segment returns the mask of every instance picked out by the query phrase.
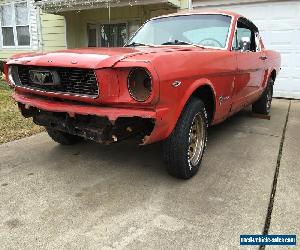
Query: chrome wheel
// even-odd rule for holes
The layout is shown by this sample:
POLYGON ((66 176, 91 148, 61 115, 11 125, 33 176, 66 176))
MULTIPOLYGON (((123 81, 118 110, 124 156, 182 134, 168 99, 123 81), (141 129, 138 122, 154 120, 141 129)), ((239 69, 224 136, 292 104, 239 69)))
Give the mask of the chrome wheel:
POLYGON ((178 120, 176 126, 168 138, 163 142, 164 159, 166 163, 168 173, 173 176, 183 179, 189 179, 195 175, 200 168, 203 155, 205 151, 207 139, 208 116, 203 101, 196 97, 192 97, 187 103, 178 120))
POLYGON ((188 160, 190 164, 190 169, 198 164, 202 156, 205 145, 205 135, 206 131, 204 127, 206 125, 205 124, 200 113, 197 113, 193 121, 192 125, 190 129, 189 138, 188 159, 188 160))

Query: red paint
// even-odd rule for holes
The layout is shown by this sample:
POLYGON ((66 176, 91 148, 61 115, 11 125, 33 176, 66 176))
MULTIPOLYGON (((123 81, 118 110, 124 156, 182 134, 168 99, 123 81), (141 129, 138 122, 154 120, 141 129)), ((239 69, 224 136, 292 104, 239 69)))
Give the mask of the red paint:
POLYGON ((90 115, 103 116, 107 116, 111 121, 115 121, 119 117, 130 117, 135 116, 145 118, 156 118, 156 114, 155 110, 148 109, 134 108, 121 108, 107 107, 95 105, 89 105, 87 106, 82 104, 78 104, 62 102, 56 102, 35 96, 29 96, 21 94, 14 92, 13 97, 16 101, 21 103, 27 105, 27 107, 37 107, 40 109, 49 111, 54 112, 63 112, 73 114, 90 115))
POLYGON ((267 50, 262 44, 262 52, 243 53, 231 50, 237 20, 240 15, 229 12, 210 12, 230 15, 234 18, 227 49, 222 50, 218 49, 204 49, 188 45, 126 48, 91 48, 77 49, 41 54, 31 54, 16 56, 10 60, 7 64, 20 64, 40 66, 73 67, 76 61, 75 67, 95 69, 100 88, 100 95, 94 99, 57 94, 44 93, 17 87, 13 96, 17 102, 30 105, 45 110, 102 116, 106 116, 111 120, 115 120, 119 117, 126 117, 137 116, 156 119, 155 129, 145 143, 150 143, 167 138, 172 131, 186 103, 192 94, 200 87, 205 85, 211 88, 214 95, 215 107, 212 124, 219 123, 234 113, 258 99, 265 87, 267 81, 274 69, 278 75, 281 62, 280 55, 276 52, 267 50), (153 84, 153 90, 151 96, 146 102, 140 103, 132 99, 127 88, 127 76, 132 67, 144 67, 151 73, 153 84), (81 102, 77 104, 65 102, 53 101, 38 96, 58 97, 81 102), (181 85, 175 88, 171 85, 175 81, 180 81, 181 85), (220 107, 219 100, 220 96, 227 97, 220 107), (268 60, 262 61, 260 56, 267 56, 268 60), (82 102, 91 104, 82 106, 82 102))

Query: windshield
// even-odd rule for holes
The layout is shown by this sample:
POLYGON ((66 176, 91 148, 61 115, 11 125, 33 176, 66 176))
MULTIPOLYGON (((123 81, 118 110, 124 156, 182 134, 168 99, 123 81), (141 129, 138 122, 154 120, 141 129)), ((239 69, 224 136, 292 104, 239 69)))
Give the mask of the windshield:
POLYGON ((187 15, 168 17, 151 20, 144 24, 140 30, 131 38, 127 44, 127 46, 152 45, 176 45, 190 44, 210 47, 225 48, 231 23, 231 17, 219 14, 195 14, 193 15, 187 15))

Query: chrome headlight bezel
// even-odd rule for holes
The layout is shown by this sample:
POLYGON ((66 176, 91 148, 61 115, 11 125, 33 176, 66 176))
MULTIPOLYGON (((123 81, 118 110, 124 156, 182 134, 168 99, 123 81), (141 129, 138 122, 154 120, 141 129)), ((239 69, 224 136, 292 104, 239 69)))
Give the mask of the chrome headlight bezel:
POLYGON ((130 95, 135 101, 140 102, 145 102, 149 99, 152 94, 153 86, 153 82, 152 77, 150 73, 147 69, 141 67, 131 68, 127 81, 127 87, 130 95), (135 89, 133 88, 132 83, 136 78, 140 78, 140 82, 143 78, 143 83, 139 83, 138 82, 139 86, 135 86, 135 89), (143 93, 137 93, 137 91, 141 91, 141 89, 143 93), (139 89, 136 88, 141 88, 139 89))

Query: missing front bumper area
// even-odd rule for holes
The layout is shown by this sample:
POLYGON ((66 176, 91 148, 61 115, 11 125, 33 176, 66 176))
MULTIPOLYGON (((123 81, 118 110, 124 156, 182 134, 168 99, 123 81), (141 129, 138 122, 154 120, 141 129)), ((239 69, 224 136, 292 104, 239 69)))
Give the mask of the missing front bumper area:
POLYGON ((96 142, 108 144, 126 139, 132 137, 136 137, 142 141, 146 137, 150 135, 153 130, 155 123, 155 119, 136 117, 119 117, 116 121, 112 122, 106 117, 100 117, 93 115, 83 115, 75 114, 71 117, 68 113, 58 112, 51 112, 40 110, 34 107, 26 108, 25 105, 18 103, 23 116, 27 118, 32 117, 35 124, 82 137, 86 139, 96 141, 96 142))

